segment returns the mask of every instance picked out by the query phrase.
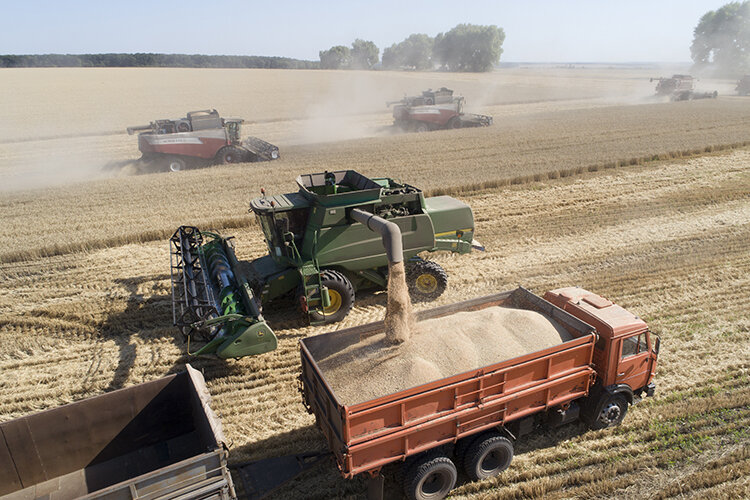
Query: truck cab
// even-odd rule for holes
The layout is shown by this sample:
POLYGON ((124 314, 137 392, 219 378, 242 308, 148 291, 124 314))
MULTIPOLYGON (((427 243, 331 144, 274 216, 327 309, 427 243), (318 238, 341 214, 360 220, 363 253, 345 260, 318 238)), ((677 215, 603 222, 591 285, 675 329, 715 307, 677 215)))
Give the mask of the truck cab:
POLYGON ((607 394, 624 396, 630 404, 637 402, 641 395, 652 396, 655 389, 654 378, 660 344, 660 339, 650 331, 645 322, 622 307, 605 298, 578 287, 568 287, 547 292, 543 298, 594 327, 599 332, 593 355, 593 362, 597 375, 595 387, 607 394))

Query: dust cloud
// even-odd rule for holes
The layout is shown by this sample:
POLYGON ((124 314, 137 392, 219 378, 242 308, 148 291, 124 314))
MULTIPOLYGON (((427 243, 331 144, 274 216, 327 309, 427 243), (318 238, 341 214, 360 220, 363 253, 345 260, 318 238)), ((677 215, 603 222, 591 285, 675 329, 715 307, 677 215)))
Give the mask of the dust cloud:
POLYGON ((303 112, 305 118, 292 123, 288 134, 283 140, 289 144, 304 144, 329 142, 387 135, 391 133, 392 115, 392 108, 386 107, 386 101, 400 99, 405 91, 399 89, 398 83, 388 78, 387 74, 374 71, 342 71, 340 77, 332 78, 327 86, 322 88, 313 95, 303 112))
POLYGON ((138 161, 139 153, 131 138, 124 133, 120 134, 84 135, 32 141, 22 140, 0 144, 0 175, 4 181, 0 185, 0 193, 17 191, 59 187, 82 182, 146 173, 138 161))

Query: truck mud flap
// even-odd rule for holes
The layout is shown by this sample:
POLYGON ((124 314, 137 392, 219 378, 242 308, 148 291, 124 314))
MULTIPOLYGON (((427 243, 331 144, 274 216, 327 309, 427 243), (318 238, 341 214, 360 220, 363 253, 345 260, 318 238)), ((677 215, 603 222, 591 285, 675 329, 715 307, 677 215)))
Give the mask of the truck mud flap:
POLYGON ((331 452, 312 452, 302 454, 277 457, 239 464, 231 467, 237 471, 243 483, 245 495, 250 500, 256 500, 264 498, 305 471, 312 468, 325 459, 332 457, 331 452))
POLYGON ((259 161, 267 161, 274 160, 279 158, 279 151, 278 147, 256 137, 248 137, 243 143, 244 148, 254 154, 259 161))

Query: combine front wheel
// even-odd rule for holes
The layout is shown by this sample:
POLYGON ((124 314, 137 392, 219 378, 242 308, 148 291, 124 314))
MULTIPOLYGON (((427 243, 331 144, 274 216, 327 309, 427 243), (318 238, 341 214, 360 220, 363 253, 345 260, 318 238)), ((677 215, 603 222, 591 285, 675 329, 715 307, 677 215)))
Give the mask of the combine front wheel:
POLYGON ((324 270, 321 274, 321 285, 327 288, 330 300, 329 306, 323 309, 323 314, 316 311, 310 313, 311 319, 315 321, 322 321, 326 323, 333 323, 342 320, 352 308, 355 298, 355 294, 354 289, 350 281, 340 272, 333 270, 324 270))
POLYGON ((426 123, 422 122, 418 122, 415 126, 414 130, 418 133, 422 133, 427 132, 430 130, 428 125, 426 123))
POLYGON ((179 157, 170 157, 167 161, 167 167, 169 171, 176 172, 183 170, 185 170, 186 166, 185 160, 179 157))
POLYGON ((225 164, 229 164, 242 162, 244 158, 243 151, 235 147, 229 146, 227 147, 221 148, 217 154, 217 157, 220 163, 225 164))
POLYGON ((458 116, 455 116, 449 120, 447 124, 447 128, 452 129, 456 129, 461 128, 462 125, 461 120, 458 116))

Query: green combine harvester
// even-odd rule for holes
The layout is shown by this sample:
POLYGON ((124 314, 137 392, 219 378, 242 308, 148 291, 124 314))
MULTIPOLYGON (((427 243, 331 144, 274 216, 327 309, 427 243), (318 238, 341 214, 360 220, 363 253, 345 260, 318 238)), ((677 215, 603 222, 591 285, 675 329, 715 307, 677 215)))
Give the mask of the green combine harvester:
POLYGON ((174 322, 189 339, 200 340, 205 344, 192 355, 214 354, 225 359, 265 353, 276 348, 276 338, 261 315, 261 307, 278 298, 293 296, 312 325, 340 322, 351 310, 357 290, 386 288, 389 263, 404 261, 410 294, 415 301, 435 300, 447 287, 447 273, 436 262, 420 259, 419 252, 443 250, 463 254, 482 247, 473 240, 474 225, 471 207, 449 196, 425 197, 419 188, 388 178, 368 178, 351 170, 302 175, 297 178, 298 192, 272 196, 265 196, 252 200, 250 206, 264 234, 269 254, 248 262, 238 262, 231 239, 190 226, 180 226, 171 239, 171 267, 174 322))

